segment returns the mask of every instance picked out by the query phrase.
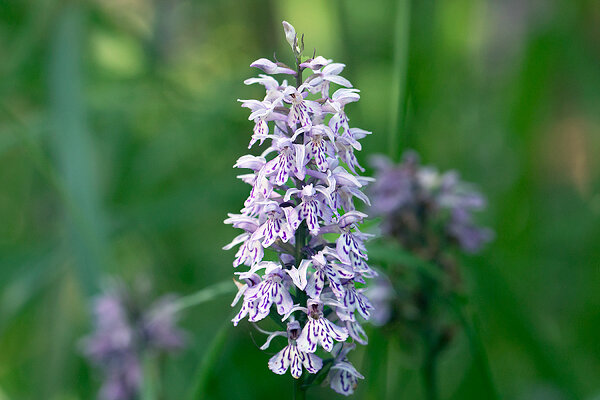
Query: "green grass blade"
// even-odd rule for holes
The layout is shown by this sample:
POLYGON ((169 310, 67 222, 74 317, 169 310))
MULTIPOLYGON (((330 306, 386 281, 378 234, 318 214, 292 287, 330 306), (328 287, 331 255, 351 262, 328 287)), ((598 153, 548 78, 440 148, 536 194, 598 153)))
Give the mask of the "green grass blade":
POLYGON ((462 394, 456 398, 461 398, 466 394, 461 392, 464 390, 471 394, 477 393, 480 396, 485 395, 484 399, 499 400, 500 398, 494 382, 487 354, 479 333, 477 320, 475 316, 467 316, 459 301, 454 301, 450 300, 450 306, 458 319, 466 335, 473 360, 471 367, 467 374, 466 378, 457 391, 462 394))
POLYGON ((158 391, 157 389, 159 377, 158 367, 156 358, 151 355, 146 355, 143 360, 142 388, 141 389, 141 400, 157 400, 158 396, 157 395, 158 391))
POLYGON ((389 147, 389 154, 392 159, 396 158, 398 154, 398 142, 399 131, 402 127, 403 112, 406 93, 406 82, 408 58, 410 23, 410 0, 398 0, 397 5, 394 38, 394 58, 392 74, 392 90, 390 106, 389 147))
POLYGON ((218 360, 224 346, 226 342, 227 336, 231 328, 230 317, 223 324, 208 347, 206 352, 197 369, 187 397, 188 400, 198 400, 207 398, 206 396, 209 380, 213 372, 215 364, 218 360))
POLYGON ((50 139, 55 154, 59 172, 63 180, 68 197, 80 213, 79 217, 73 215, 73 210, 67 209, 68 239, 75 256, 79 278, 87 294, 92 294, 97 287, 99 271, 106 265, 107 250, 104 241, 104 223, 100 205, 99 186, 94 162, 95 154, 93 141, 86 124, 85 98, 83 92, 82 53, 85 35, 85 9, 83 4, 78 2, 70 2, 65 4, 58 17, 51 44, 49 70, 49 90, 51 106, 52 132, 50 139), (83 231, 77 221, 78 217, 84 222, 87 231, 83 231))
POLYGON ((227 280, 222 282, 216 283, 205 288, 193 294, 178 299, 173 305, 175 313, 191 307, 196 306, 214 299, 221 295, 233 293, 236 291, 236 286, 231 281, 227 280))

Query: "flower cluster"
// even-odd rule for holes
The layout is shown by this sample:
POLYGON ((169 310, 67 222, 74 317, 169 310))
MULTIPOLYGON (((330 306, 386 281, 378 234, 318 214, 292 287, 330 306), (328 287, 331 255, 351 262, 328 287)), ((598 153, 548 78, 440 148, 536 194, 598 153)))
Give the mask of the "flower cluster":
POLYGON ((397 166, 382 155, 372 161, 376 169, 376 183, 369 189, 373 202, 370 212, 381 217, 382 236, 380 241, 370 247, 374 258, 385 272, 373 280, 366 294, 378 309, 371 319, 381 326, 384 333, 404 341, 412 348, 418 339, 422 343, 423 369, 432 368, 439 356, 450 344, 455 334, 460 328, 456 313, 461 295, 461 284, 459 264, 456 251, 476 252, 493 237, 490 229, 478 227, 473 220, 473 213, 485 208, 485 201, 482 195, 461 181, 455 172, 439 173, 435 168, 421 166, 416 152, 407 151, 397 166))
POLYGON ((472 253, 477 252, 484 244, 492 239, 493 235, 489 229, 478 227, 473 220, 472 213, 483 209, 486 204, 484 197, 459 179, 458 173, 451 171, 441 174, 434 167, 420 166, 417 154, 408 150, 403 156, 403 160, 399 165, 395 165, 389 160, 382 156, 373 159, 373 164, 377 170, 376 177, 377 181, 371 188, 373 203, 371 211, 374 215, 382 216, 382 230, 384 235, 393 236, 400 240, 407 247, 413 247, 413 241, 423 242, 423 237, 432 235, 428 232, 435 227, 441 227, 440 237, 452 243, 456 243, 462 250, 472 253))
MULTIPOLYGON (((296 56, 296 68, 261 58, 250 65, 270 74, 286 74, 295 79, 295 85, 263 74, 244 82, 249 85, 258 83, 266 89, 264 100, 240 100, 251 112, 249 119, 255 123, 249 147, 268 141, 269 146, 259 155, 246 155, 239 158, 234 167, 249 169, 250 173, 238 177, 253 187, 240 214, 230 214, 225 222, 243 230, 225 249, 240 245, 232 266, 247 265, 249 270, 237 273, 239 291, 233 305, 242 302, 240 311, 233 320, 234 326, 247 317, 251 323, 279 314, 278 321, 287 320, 287 330, 272 333, 264 348, 277 336, 287 336, 288 344, 269 361, 268 366, 274 373, 283 374, 289 369, 293 377, 300 378, 304 369, 312 375, 322 370, 323 360, 315 354, 320 347, 326 352, 334 352, 334 342, 342 343, 350 339, 365 345, 367 338, 358 318, 368 319, 373 307, 356 284, 376 275, 368 266, 364 242, 370 236, 359 231, 358 226, 367 215, 355 209, 355 198, 369 205, 369 199, 361 190, 371 180, 358 175, 357 171, 363 171, 353 152, 362 149, 359 140, 371 133, 357 128, 350 128, 345 106, 360 99, 359 92, 340 74, 345 66, 320 56, 302 60, 303 41, 299 40, 291 24, 283 22, 287 40, 296 56), (310 72, 306 79, 302 79, 303 72, 310 72)), ((343 347, 332 360, 329 377, 332 389, 347 395, 353 392, 357 379, 362 377, 346 360, 347 347, 343 347)))
POLYGON ((168 296, 158 299, 146 309, 142 308, 136 299, 122 287, 103 294, 95 299, 93 308, 95 328, 93 333, 82 340, 83 352, 90 361, 101 369, 104 376, 104 381, 98 397, 103 400, 133 400, 139 397, 142 378, 142 358, 151 353, 170 352, 184 346, 184 333, 177 329, 172 297, 168 296))

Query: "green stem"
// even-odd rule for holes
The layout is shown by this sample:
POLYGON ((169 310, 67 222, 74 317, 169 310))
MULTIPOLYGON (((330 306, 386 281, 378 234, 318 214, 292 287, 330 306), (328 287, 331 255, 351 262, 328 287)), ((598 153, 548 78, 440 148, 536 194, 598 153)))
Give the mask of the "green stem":
POLYGON ((296 71, 297 69, 296 78, 296 88, 299 88, 302 84, 302 76, 303 70, 300 66, 301 62, 301 56, 299 55, 295 57, 296 61, 296 71))
MULTIPOLYGON (((299 268, 301 262, 303 258, 303 249, 306 243, 308 233, 306 224, 303 221, 298 228, 295 234, 295 260, 296 268, 299 268)), ((296 303, 305 305, 307 301, 307 294, 303 291, 296 288, 296 303)), ((305 322, 304 319, 305 315, 302 313, 299 317, 299 322, 305 322)))
MULTIPOLYGON (((296 229, 295 238, 295 260, 296 268, 298 268, 303 258, 302 255, 304 246, 306 245, 307 236, 307 228, 304 222, 296 229)), ((297 379, 294 379, 294 383, 293 400, 302 400, 306 399, 306 388, 303 387, 304 383, 304 374, 297 379)), ((299 88, 302 84, 302 76, 303 70, 300 66, 301 62, 301 58, 300 54, 296 54, 295 61, 296 59, 296 88, 299 88)), ((297 290, 296 301, 300 304, 306 304, 307 297, 304 291, 297 290)))
POLYGON ((106 239, 106 223, 102 205, 102 194, 100 190, 98 170, 94 161, 96 150, 93 136, 88 129, 85 103, 84 67, 83 63, 87 17, 87 9, 86 2, 76 1, 66 1, 57 17, 49 49, 48 78, 48 87, 51 121, 51 128, 48 138, 53 150, 55 162, 69 199, 81 214, 75 218, 66 207, 64 222, 70 249, 76 259, 73 265, 76 269, 83 289, 87 295, 92 295, 97 291, 100 272, 110 264, 110 254, 106 239), (84 222, 85 228, 81 229, 79 218, 84 222))
POLYGON ((304 376, 303 374, 300 378, 296 379, 294 379, 294 386, 293 399, 296 400, 305 400, 306 398, 306 390, 303 386, 304 380, 304 376))
POLYGON ((422 310, 424 325, 421 332, 424 348, 424 356, 422 368, 422 375, 424 392, 426 400, 438 400, 437 373, 437 369, 438 357, 444 346, 441 335, 435 325, 431 302, 437 296, 438 290, 438 283, 427 274, 420 271, 421 289, 424 296, 422 310))
POLYGON ((141 400, 158 400, 158 388, 159 374, 157 360, 156 356, 147 354, 143 357, 142 364, 143 369, 142 380, 142 385, 141 392, 140 396, 141 400))
POLYGON ((305 245, 306 239, 306 226, 302 222, 295 233, 295 257, 296 267, 299 267, 300 263, 302 259, 302 251, 305 245))
POLYGON ((437 363, 438 353, 437 349, 431 348, 431 343, 428 347, 422 370, 424 390, 425 392, 425 400, 438 400, 437 383, 437 363))

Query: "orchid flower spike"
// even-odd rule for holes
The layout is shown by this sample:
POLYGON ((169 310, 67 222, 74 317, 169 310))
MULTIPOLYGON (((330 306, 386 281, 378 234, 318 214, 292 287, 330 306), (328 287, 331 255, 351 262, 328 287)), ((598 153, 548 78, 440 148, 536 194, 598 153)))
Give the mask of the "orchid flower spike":
POLYGON ((261 100, 241 100, 242 106, 250 110, 249 120, 255 122, 249 143, 267 147, 261 154, 240 156, 234 167, 248 169, 249 173, 239 176, 252 187, 240 213, 229 215, 225 222, 242 231, 225 249, 239 246, 233 266, 242 270, 244 264, 248 270, 236 272, 238 291, 234 304, 242 304, 232 323, 236 326, 246 319, 257 325, 269 316, 287 322, 287 330, 270 333, 263 349, 287 339, 287 344, 268 361, 268 368, 276 374, 284 374, 289 370, 294 379, 306 374, 329 374, 332 389, 344 394, 350 394, 361 376, 351 365, 346 357, 352 346, 334 350, 335 345, 354 341, 365 344, 367 339, 361 324, 374 309, 357 285, 376 274, 367 264, 368 257, 364 243, 370 236, 359 231, 359 226, 368 215, 356 210, 355 199, 359 198, 361 204, 371 204, 363 189, 371 180, 356 173, 360 169, 354 153, 362 148, 359 141, 371 132, 351 127, 345 108, 360 98, 358 92, 347 79, 339 76, 345 66, 319 55, 300 63, 303 42, 292 25, 283 20, 285 36, 296 57, 296 68, 262 58, 251 64, 268 74, 245 80, 246 84, 259 84, 265 87, 265 97, 261 100), (296 85, 291 85, 268 75, 284 73, 297 76, 296 85), (331 369, 323 368, 323 357, 334 351, 335 365, 331 369), (313 73, 303 80, 303 70, 313 73), (267 261, 265 255, 276 255, 267 261))

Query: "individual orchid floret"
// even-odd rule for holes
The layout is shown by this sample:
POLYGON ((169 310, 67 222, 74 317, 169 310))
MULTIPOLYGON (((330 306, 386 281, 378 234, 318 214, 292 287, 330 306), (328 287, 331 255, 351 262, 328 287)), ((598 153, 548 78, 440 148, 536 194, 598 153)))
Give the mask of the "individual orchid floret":
MULTIPOLYGON (((282 63, 261 58, 251 65, 271 74, 282 73, 295 76, 293 85, 264 74, 245 80, 248 85, 259 84, 265 91, 262 100, 239 100, 250 112, 249 120, 254 122, 248 148, 256 144, 265 147, 261 154, 241 156, 234 167, 250 170, 238 178, 251 186, 250 193, 239 213, 229 215, 225 222, 242 231, 225 249, 239 246, 233 264, 236 268, 249 267, 246 272, 236 272, 238 293, 232 306, 241 307, 232 322, 237 326, 245 318, 264 334, 258 324, 269 316, 276 321, 288 321, 287 332, 272 332, 263 349, 277 336, 288 337, 288 344, 269 360, 268 366, 274 373, 283 374, 290 368, 293 377, 301 378, 303 374, 322 374, 298 386, 303 390, 314 381, 322 382, 329 370, 317 354, 332 352, 336 342, 343 343, 350 340, 366 345, 366 335, 360 324, 363 319, 369 318, 372 307, 362 293, 362 285, 376 274, 369 266, 364 242, 371 237, 359 231, 360 225, 367 215, 356 210, 354 202, 355 197, 367 206, 371 203, 363 191, 372 179, 358 175, 357 170, 362 170, 354 153, 362 149, 360 141, 371 132, 350 127, 345 107, 361 99, 359 93, 342 75, 345 65, 315 54, 309 60, 303 57, 303 39, 290 23, 283 21, 286 40, 293 50, 295 70, 282 63), (303 79, 305 69, 313 72, 303 79)), ((343 358, 332 371, 336 382, 347 359, 343 358)))
POLYGON ((277 120, 286 120, 287 116, 280 114, 275 111, 276 107, 280 106, 282 102, 282 96, 278 96, 276 91, 271 91, 263 101, 251 100, 237 100, 242 102, 242 107, 248 107, 252 112, 247 119, 255 121, 254 133, 248 147, 251 148, 254 143, 259 140, 261 145, 269 134, 268 121, 277 120), (272 92, 275 95, 269 96, 272 92))
POLYGON ((291 106, 288 117, 288 123, 291 128, 295 127, 298 122, 303 127, 312 125, 311 115, 320 115, 320 104, 311 100, 306 100, 305 98, 308 94, 307 92, 303 92, 304 87, 296 88, 292 86, 289 86, 283 90, 283 94, 285 102, 292 105, 291 106))
POLYGON ((258 68, 269 74, 289 74, 294 75, 296 72, 288 67, 283 65, 279 63, 275 63, 265 58, 261 58, 253 62, 250 66, 258 68))
POLYGON ((365 259, 367 259, 366 249, 364 243, 366 239, 370 238, 370 235, 361 233, 356 227, 354 232, 352 232, 350 225, 343 228, 341 227, 342 233, 336 242, 336 248, 339 255, 342 260, 349 263, 355 257, 359 257, 365 259))
POLYGON ((312 93, 321 93, 324 98, 329 98, 329 90, 331 83, 346 87, 347 88, 351 88, 352 84, 345 78, 339 75, 346 65, 339 63, 332 63, 322 67, 322 69, 315 71, 314 67, 318 67, 319 63, 315 63, 315 59, 312 62, 303 64, 312 69, 314 73, 308 83, 308 90, 312 93))
POLYGON ((323 316, 323 303, 319 300, 311 300, 307 301, 307 311, 308 319, 297 342, 299 349, 313 354, 317 348, 317 344, 321 344, 322 348, 330 353, 333 349, 333 345, 334 341, 345 341, 348 336, 346 329, 338 326, 323 316))
POLYGON ((329 378, 331 388, 338 393, 347 396, 353 394, 358 384, 358 379, 365 379, 347 359, 347 354, 356 346, 352 344, 343 345, 338 343, 333 353, 337 353, 330 371, 329 378))
POLYGON ((355 210, 354 202, 353 200, 355 197, 362 201, 366 206, 370 205, 370 201, 366 194, 361 189, 373 180, 371 178, 356 176, 349 173, 344 167, 338 166, 338 160, 334 160, 332 164, 330 161, 330 175, 327 176, 327 181, 329 185, 335 187, 333 199, 332 198, 334 210, 342 209, 347 213, 355 210))
POLYGON ((249 314, 249 319, 256 319, 258 312, 258 300, 255 298, 249 298, 248 294, 254 293, 255 289, 261 281, 260 275, 253 273, 244 276, 243 280, 247 283, 243 284, 234 280, 234 282, 238 288, 238 292, 234 300, 231 305, 233 308, 243 296, 243 301, 242 306, 239 312, 232 320, 234 326, 237 326, 240 321, 249 314))
POLYGON ((265 267, 265 274, 262 281, 257 285, 247 290, 245 297, 245 301, 257 301, 256 315, 250 315, 249 321, 256 322, 265 318, 269 313, 272 305, 275 304, 277 312, 281 315, 287 314, 293 306, 293 301, 289 291, 290 279, 278 263, 268 262, 258 263, 250 272, 240 274, 240 278, 248 278, 254 276, 256 271, 265 267))
MULTIPOLYGON (((302 350, 298 348, 297 344, 301 331, 299 321, 292 321, 287 324, 287 331, 288 345, 270 359, 268 363, 269 369, 275 373, 281 375, 285 374, 289 368, 292 376, 297 379, 301 377, 302 373, 302 367, 312 374, 316 373, 321 369, 323 364, 322 359, 314 354, 302 350)), ((267 347, 269 342, 266 342, 267 347)), ((266 348, 264 345, 262 349, 266 348)))
POLYGON ((366 345, 368 344, 368 338, 364 329, 361 324, 357 321, 345 320, 345 325, 350 337, 359 344, 366 345))
MULTIPOLYGON (((236 238, 237 241, 242 240, 243 242, 236 254, 236 257, 233 263, 234 267, 244 264, 244 265, 251 266, 261 261, 264 256, 264 249, 259 238, 255 235, 247 234, 242 234, 236 238)), ((233 243, 223 248, 226 250, 230 249, 234 243, 233 243)))
POLYGON ((293 232, 288 221, 289 212, 286 212, 286 209, 282 209, 277 202, 271 201, 264 205, 264 212, 268 220, 258 229, 257 236, 263 239, 262 244, 263 248, 268 248, 279 238, 283 243, 287 243, 293 236, 293 232))
POLYGON ((321 68, 332 63, 333 60, 329 59, 327 59, 321 56, 318 56, 313 59, 310 59, 300 64, 300 67, 310 69, 314 72, 312 73, 317 73, 321 68))
POLYGON ((296 228, 301 221, 305 220, 311 234, 318 235, 320 227, 319 220, 330 222, 332 214, 329 203, 331 205, 330 194, 324 186, 309 184, 300 189, 294 188, 289 189, 286 193, 284 200, 289 201, 292 195, 299 195, 301 201, 296 210, 297 211, 296 228))
POLYGON ((273 147, 280 153, 267 163, 264 171, 267 176, 274 176, 273 184, 281 186, 286 183, 291 174, 295 175, 298 179, 303 179, 305 172, 304 164, 306 163, 305 156, 306 149, 303 145, 293 143, 291 139, 286 137, 273 139, 273 147))
POLYGON ((342 283, 345 280, 350 280, 354 277, 354 273, 349 266, 331 260, 339 260, 338 255, 334 252, 329 250, 326 255, 325 250, 322 250, 313 256, 311 260, 306 262, 316 270, 307 281, 306 292, 309 297, 318 300, 327 282, 330 289, 337 298, 341 300, 345 294, 342 283))
POLYGON ((319 171, 326 172, 328 169, 327 157, 334 157, 335 152, 334 147, 335 138, 332 131, 328 126, 322 125, 317 125, 308 129, 305 135, 305 143, 308 159, 314 159, 316 165, 319 171))
POLYGON ((356 173, 357 168, 360 172, 364 172, 364 168, 359 164, 354 153, 354 147, 351 140, 346 136, 342 135, 342 136, 338 138, 335 145, 339 156, 341 160, 347 165, 351 172, 356 173))
POLYGON ((358 101, 360 97, 358 89, 339 89, 333 94, 332 99, 327 101, 323 107, 323 111, 329 112, 333 114, 329 122, 329 127, 334 133, 338 133, 340 128, 344 128, 344 132, 349 132, 349 121, 344 111, 344 106, 349 103, 358 101))
POLYGON ((299 43, 296 32, 294 27, 286 21, 283 21, 282 24, 283 25, 286 38, 286 40, 291 47, 295 55, 298 57, 301 53, 303 49, 303 42, 299 43))
POLYGON ((368 298, 352 285, 345 284, 344 287, 344 293, 343 304, 351 319, 353 319, 356 311, 366 320, 370 318, 370 311, 373 307, 370 302, 368 298))

